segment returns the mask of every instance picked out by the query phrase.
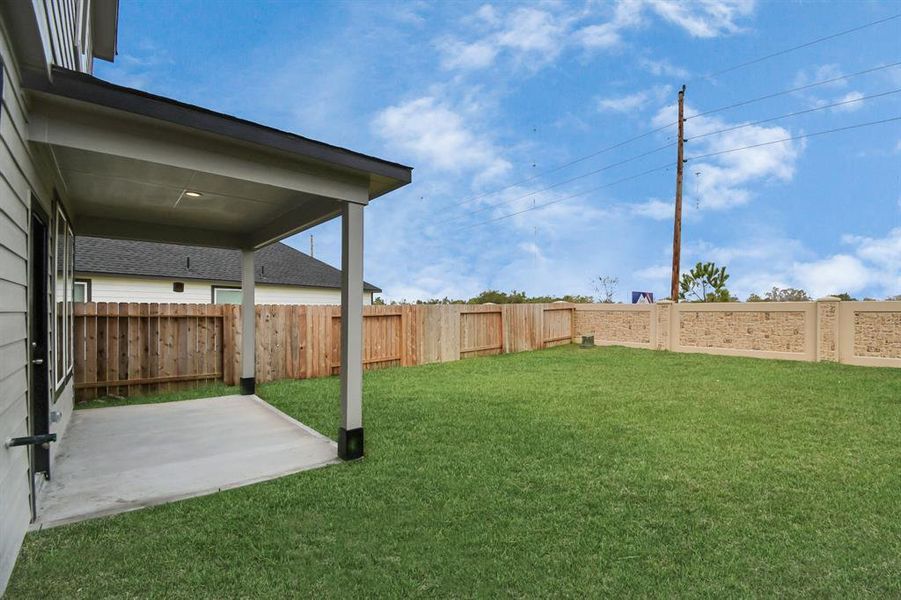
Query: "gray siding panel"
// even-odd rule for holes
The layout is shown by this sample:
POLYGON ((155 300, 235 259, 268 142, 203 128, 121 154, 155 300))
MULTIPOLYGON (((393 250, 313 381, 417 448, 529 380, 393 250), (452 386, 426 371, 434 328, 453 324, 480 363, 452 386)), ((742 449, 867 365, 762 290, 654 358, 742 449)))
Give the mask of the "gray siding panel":
POLYGON ((79 55, 76 43, 79 13, 76 9, 75 0, 44 0, 40 5, 46 16, 46 22, 52 50, 54 63, 59 66, 78 71, 82 64, 82 59, 79 55))
POLYGON ((27 257, 27 233, 20 228, 17 224, 4 213, 0 213, 0 246, 17 255, 23 259, 27 257))
MULTIPOLYGON (((20 87, 19 72, 6 35, 8 22, 0 26, 0 157, 0 439, 28 434, 28 325, 29 231, 31 202, 39 202, 53 218, 49 184, 53 177, 47 164, 37 162, 27 141, 29 120, 27 104, 20 87)), ((6 448, 0 445, 0 597, 5 589, 30 519, 30 464, 26 448, 6 448)), ((22 9, 32 8, 41 24, 42 49, 50 48, 49 54, 56 65, 75 70, 90 68, 91 33, 79 38, 79 20, 90 13, 89 0, 34 0, 23 2, 22 9)), ((73 385, 71 379, 52 407, 63 414, 62 421, 51 425, 51 431, 63 433, 72 410, 73 385)), ((56 452, 55 445, 51 451, 51 462, 56 452)), ((51 222, 50 235, 55 234, 51 222)), ((54 324, 48 314, 50 328, 54 324)))
MULTIPOLYGON (((13 162, 23 178, 35 189, 40 189, 40 179, 34 165, 33 158, 25 140, 19 136, 19 132, 12 124, 5 109, 3 115, 0 119, 0 137, 7 149, 13 162)), ((28 206, 27 195, 28 189, 22 189, 14 186, 23 203, 28 206)))
MULTIPOLYGON (((25 115, 25 109, 23 103, 23 99, 17 94, 11 93, 4 96, 2 104, 4 109, 10 117, 12 124, 18 132, 18 134, 22 139, 26 139, 27 135, 27 119, 25 115)), ((10 80, 8 71, 3 70, 3 89, 13 89, 13 82, 10 80)))
POLYGON ((0 380, 0 415, 5 414, 7 410, 11 407, 13 403, 20 402, 24 405, 27 391, 27 370, 23 367, 8 375, 4 379, 0 380))
MULTIPOLYGON (((13 464, 17 467, 10 470, 6 477, 0 482, 0 490, 9 490, 9 492, 0 492, 4 507, 3 516, 0 520, 0 593, 4 590, 21 546, 30 516, 29 496, 20 492, 29 488, 27 451, 20 447, 11 450, 16 450, 13 464)), ((24 435, 24 423, 21 431, 16 433, 24 435)))
POLYGON ((28 189, 28 181, 23 174, 12 154, 6 141, 0 137, 0 211, 16 223, 21 225, 22 230, 27 230, 28 214, 28 205, 22 201, 28 189))
MULTIPOLYGON (((0 436, 3 440, 13 437, 27 435, 25 428, 27 413, 24 393, 17 396, 16 402, 11 402, 7 409, 0 414, 0 436)), ((15 472, 22 469, 27 471, 28 465, 27 450, 20 447, 6 448, 0 445, 0 481, 8 478, 10 472, 15 472), (17 464, 23 459, 22 453, 26 455, 24 465, 17 464)))
POLYGON ((9 342, 0 347, 0 380, 2 380, 24 367, 27 345, 26 340, 18 340, 9 342))
MULTIPOLYGON (((26 321, 25 316, 19 313, 0 313, 0 339, 10 343, 26 339, 26 321)), ((0 397, 4 393, 0 388, 0 397)))
MULTIPOLYGON (((27 285, 27 260, 0 244, 0 281, 4 281, 22 286, 27 285)), ((4 218, 0 215, 0 222, 4 218)))
MULTIPOLYGON (((25 315, 26 297, 26 287, 19 284, 14 284, 4 281, 0 281, 0 312, 16 312, 25 315)), ((24 356, 21 361, 25 362, 24 356)), ((0 344, 4 341, 0 339, 0 344)))
MULTIPOLYGON (((24 103, 20 92, 12 54, 5 38, 0 32, 0 56, 3 62, 2 77, 2 109, 0 113, 0 366, 0 439, 28 434, 27 353, 27 276, 28 262, 29 192, 32 187, 38 189, 37 173, 23 137, 27 127, 27 119, 23 111, 24 103)), ((30 519, 30 468, 27 448, 6 448, 0 444, 0 566, 0 595, 5 588, 30 519)))

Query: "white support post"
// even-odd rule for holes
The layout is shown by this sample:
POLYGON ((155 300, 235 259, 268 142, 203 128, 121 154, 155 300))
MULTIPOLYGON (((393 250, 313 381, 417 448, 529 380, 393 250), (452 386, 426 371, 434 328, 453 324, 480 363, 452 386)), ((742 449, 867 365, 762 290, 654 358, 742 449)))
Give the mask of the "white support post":
POLYGON ((240 385, 241 393, 245 395, 255 394, 255 283, 254 250, 243 249, 242 254, 242 339, 241 347, 242 359, 240 385))
POLYGON ((363 362, 362 331, 363 327, 363 205, 347 202, 342 207, 342 280, 341 303, 341 363, 340 382, 341 404, 341 425, 339 431, 338 455, 346 461, 363 457, 362 394, 363 362))

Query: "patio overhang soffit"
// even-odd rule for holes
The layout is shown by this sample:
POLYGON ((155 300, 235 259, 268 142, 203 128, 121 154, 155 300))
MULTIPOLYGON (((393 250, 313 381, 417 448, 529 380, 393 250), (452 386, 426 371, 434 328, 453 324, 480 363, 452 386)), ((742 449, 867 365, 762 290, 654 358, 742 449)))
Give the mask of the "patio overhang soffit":
POLYGON ((32 109, 28 135, 34 152, 51 166, 78 234, 232 248, 256 249, 340 215, 342 203, 366 204, 371 200, 411 182, 411 168, 183 103, 103 82, 95 77, 55 68, 50 79, 35 73, 25 78, 32 109))

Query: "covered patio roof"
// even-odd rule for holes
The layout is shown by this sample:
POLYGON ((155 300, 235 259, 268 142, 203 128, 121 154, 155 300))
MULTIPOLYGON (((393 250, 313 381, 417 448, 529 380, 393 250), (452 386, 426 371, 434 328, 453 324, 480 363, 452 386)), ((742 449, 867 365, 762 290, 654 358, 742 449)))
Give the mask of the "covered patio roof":
POLYGON ((54 67, 50 78, 33 72, 25 79, 32 106, 28 137, 34 148, 54 169, 79 234, 128 239, 247 249, 256 249, 340 215, 342 203, 363 204, 411 182, 411 168, 184 103, 106 82, 88 75, 54 67))
POLYGON ((338 434, 338 456, 346 460, 363 457, 362 383, 363 211, 371 200, 411 182, 411 168, 177 101, 105 82, 89 75, 53 67, 49 74, 30 70, 23 75, 30 106, 27 136, 32 152, 52 173, 57 194, 79 235, 241 249, 241 394, 255 394, 255 250, 340 215, 342 220, 341 317, 341 424, 338 434))

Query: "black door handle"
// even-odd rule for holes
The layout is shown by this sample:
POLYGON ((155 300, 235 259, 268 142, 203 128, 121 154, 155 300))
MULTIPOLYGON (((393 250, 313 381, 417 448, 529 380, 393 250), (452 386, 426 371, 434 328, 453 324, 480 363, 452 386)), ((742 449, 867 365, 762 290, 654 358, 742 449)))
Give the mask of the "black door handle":
POLYGON ((12 447, 30 445, 41 445, 46 448, 49 444, 49 443, 57 441, 57 433, 51 433, 47 434, 14 438, 9 438, 4 445, 7 447, 12 447))

